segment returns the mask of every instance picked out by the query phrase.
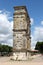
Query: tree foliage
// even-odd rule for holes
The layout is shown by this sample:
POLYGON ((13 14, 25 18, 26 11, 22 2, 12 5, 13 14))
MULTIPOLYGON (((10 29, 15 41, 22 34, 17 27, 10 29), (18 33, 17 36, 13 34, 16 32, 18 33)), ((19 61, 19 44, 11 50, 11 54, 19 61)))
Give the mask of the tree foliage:
POLYGON ((1 45, 0 43, 0 52, 12 52, 12 47, 11 47, 7 45, 1 45))
POLYGON ((43 42, 37 42, 35 48, 35 50, 39 50, 39 52, 43 53, 43 42))

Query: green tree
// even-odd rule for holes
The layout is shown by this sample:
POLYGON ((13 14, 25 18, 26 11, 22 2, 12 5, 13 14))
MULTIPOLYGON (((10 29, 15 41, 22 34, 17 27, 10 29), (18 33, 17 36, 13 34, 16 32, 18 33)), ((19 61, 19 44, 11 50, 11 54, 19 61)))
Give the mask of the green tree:
POLYGON ((9 46, 9 52, 12 52, 12 47, 9 46))
POLYGON ((9 52, 9 46, 7 45, 2 45, 2 52, 9 52))
POLYGON ((43 53, 43 42, 37 42, 35 48, 35 50, 39 50, 40 53, 43 53))
POLYGON ((0 43, 0 52, 2 52, 2 45, 0 43))
POLYGON ((8 53, 12 52, 12 47, 7 45, 1 45, 0 43, 0 52, 8 52, 8 53))

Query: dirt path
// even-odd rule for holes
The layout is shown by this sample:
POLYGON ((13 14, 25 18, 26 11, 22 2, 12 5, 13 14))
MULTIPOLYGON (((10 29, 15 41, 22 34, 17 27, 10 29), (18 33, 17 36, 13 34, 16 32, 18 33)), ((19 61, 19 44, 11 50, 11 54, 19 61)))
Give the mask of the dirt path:
POLYGON ((34 56, 34 59, 30 59, 29 61, 13 61, 9 60, 12 58, 10 57, 0 57, 0 65, 43 65, 43 56, 41 55, 37 56, 34 56))

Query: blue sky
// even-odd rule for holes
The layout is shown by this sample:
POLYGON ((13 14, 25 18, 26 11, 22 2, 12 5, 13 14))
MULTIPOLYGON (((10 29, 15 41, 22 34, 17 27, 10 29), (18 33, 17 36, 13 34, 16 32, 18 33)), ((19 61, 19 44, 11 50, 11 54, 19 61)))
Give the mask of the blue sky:
POLYGON ((25 5, 27 7, 28 13, 30 17, 30 20, 31 20, 31 36, 32 38, 31 38, 31 44, 33 49, 34 48, 37 41, 43 41, 43 0, 0 0, 0 22, 1 24, 0 24, 0 27, 1 29, 0 29, 0 32, 2 32, 2 33, 0 33, 0 36, 1 36, 0 43, 3 43, 4 44, 5 43, 5 44, 8 43, 10 46, 12 43, 10 41, 12 41, 12 31, 11 31, 13 26, 12 26, 13 23, 12 22, 13 22, 13 13, 14 13, 14 9, 13 9, 14 6, 22 6, 22 5, 25 5), (8 30, 8 27, 10 27, 11 24, 11 28, 8 30), (6 32, 6 37, 4 33, 6 32), (5 20, 6 22, 3 21, 5 20), (2 28, 4 27, 5 29, 2 28), (7 34, 7 32, 9 33, 7 34), (3 16, 5 16, 3 17, 3 16), (7 23, 7 25, 6 24, 7 23), (2 24, 4 24, 2 25, 2 24), (2 31, 2 30, 4 30, 2 31), (4 31, 6 31, 4 32, 4 31), (5 38, 3 39, 3 38, 5 38), (1 17, 2 17, 2 18, 1 17), (5 25, 5 26, 4 26, 5 25), (8 25, 9 25, 9 26, 8 25), (7 29, 7 30, 6 29, 7 29), (10 36, 11 36, 11 37, 10 36), (5 41, 6 41, 6 42, 5 41), (9 43, 8 42, 9 42, 9 43))

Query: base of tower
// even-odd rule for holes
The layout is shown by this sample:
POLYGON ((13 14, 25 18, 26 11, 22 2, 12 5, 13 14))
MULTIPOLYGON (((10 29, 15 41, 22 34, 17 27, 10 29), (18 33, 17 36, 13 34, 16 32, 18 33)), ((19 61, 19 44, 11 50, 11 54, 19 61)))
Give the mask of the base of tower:
POLYGON ((16 60, 29 60, 31 54, 29 52, 25 53, 27 52, 14 52, 13 54, 13 58, 11 59, 16 60))

